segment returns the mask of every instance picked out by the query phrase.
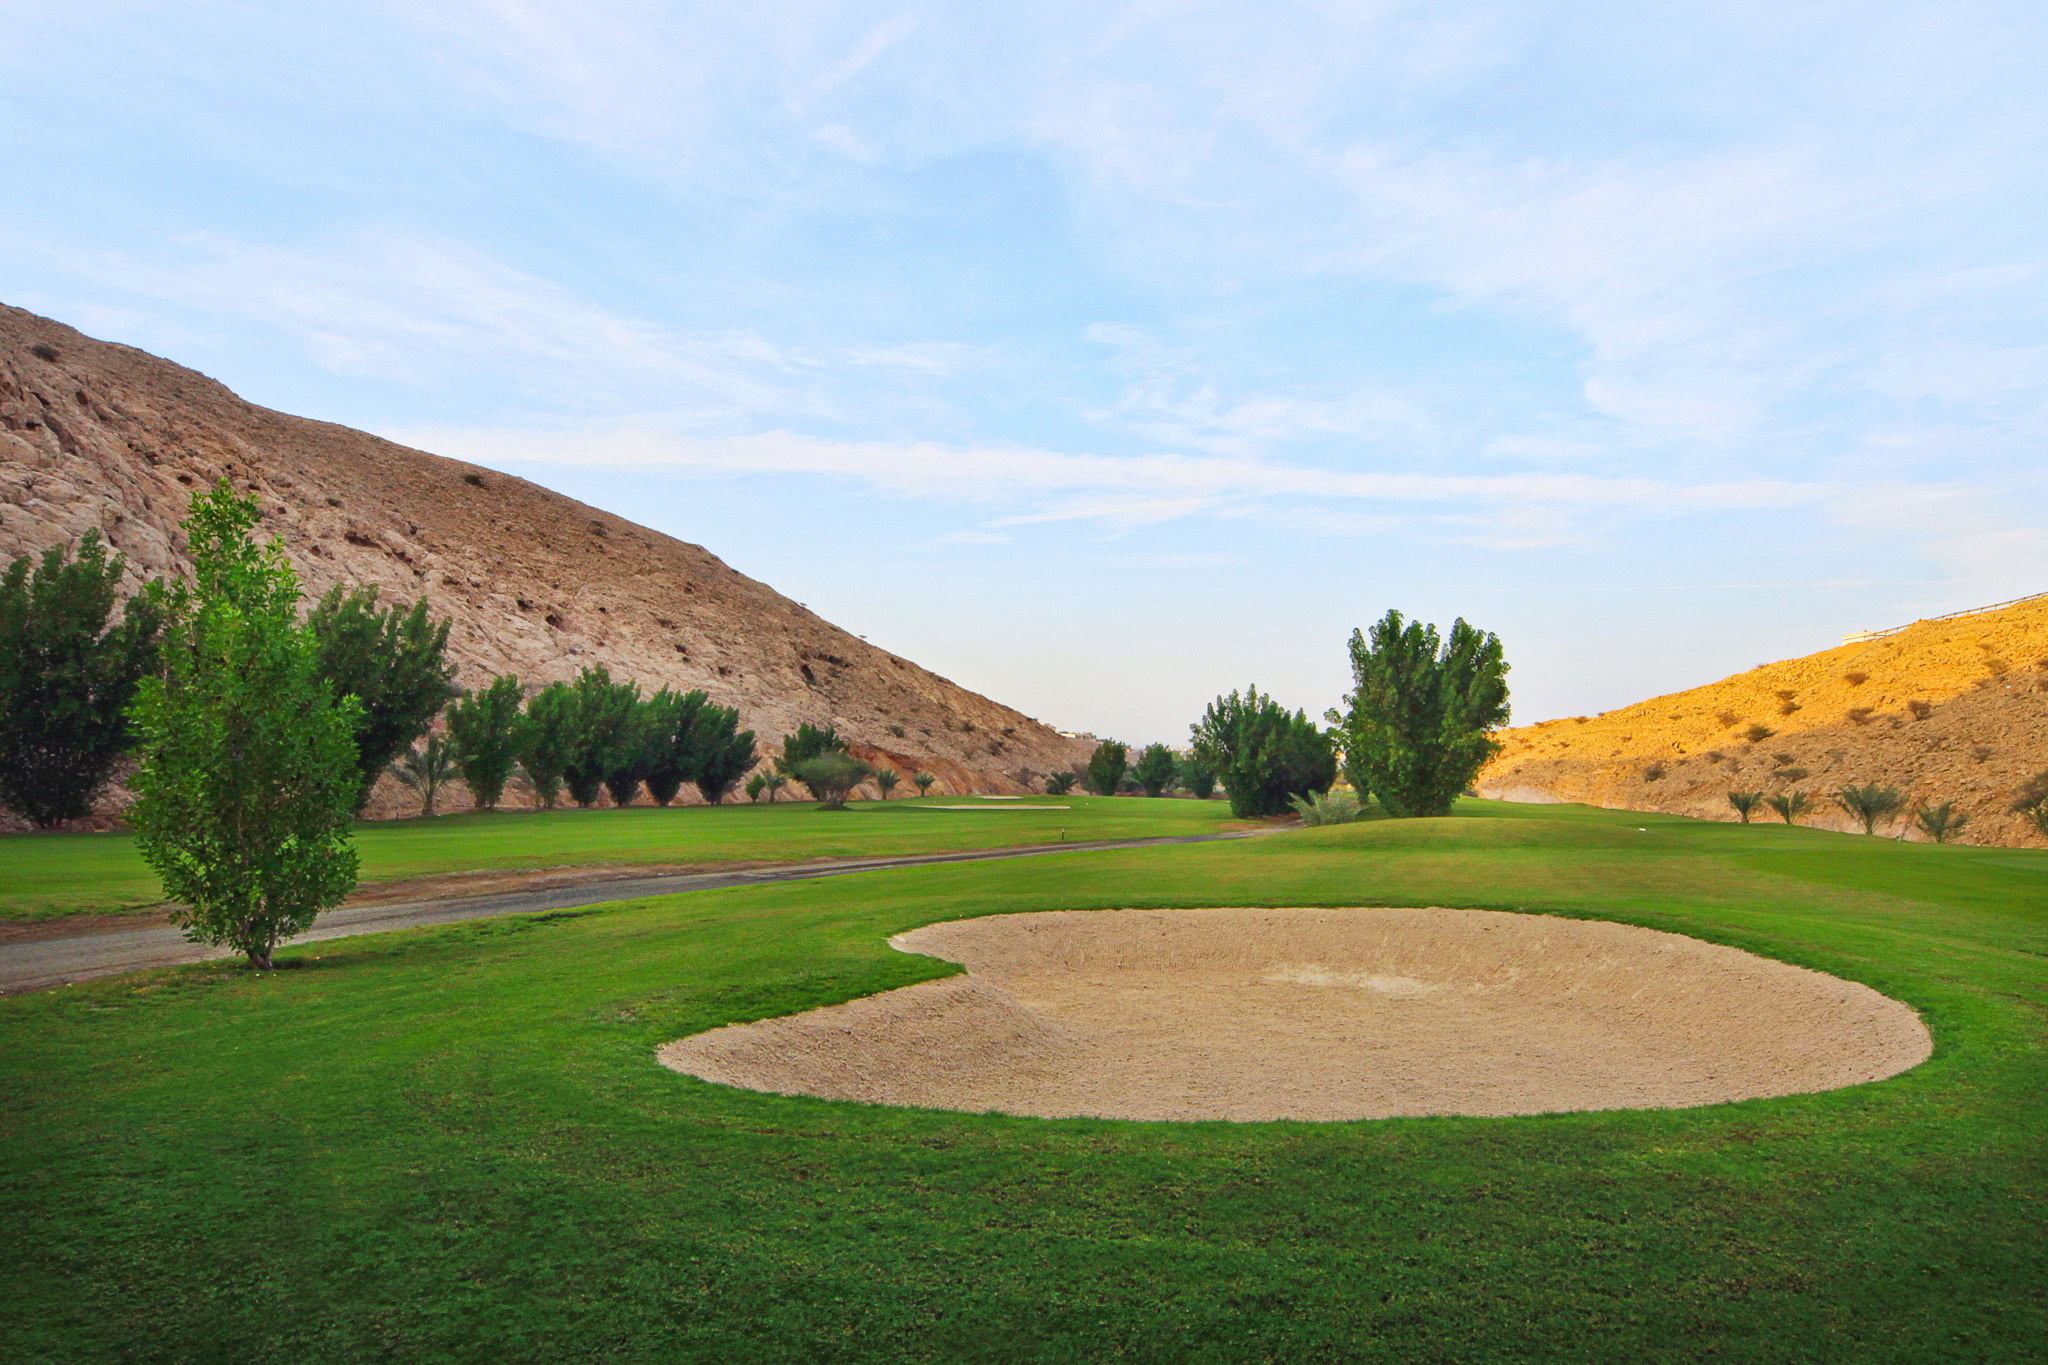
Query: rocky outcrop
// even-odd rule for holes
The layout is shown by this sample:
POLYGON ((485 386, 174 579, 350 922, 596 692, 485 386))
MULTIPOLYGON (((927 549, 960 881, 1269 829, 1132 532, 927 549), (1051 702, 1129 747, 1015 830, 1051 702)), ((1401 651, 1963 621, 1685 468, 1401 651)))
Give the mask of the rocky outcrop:
MULTIPOLYGON (((1730 790, 1807 791, 1817 804, 1801 822, 1836 829, 1861 829, 1827 797, 1844 786, 1874 783, 1899 787, 1912 804, 1953 802, 1970 816, 1959 842, 2040 846, 2041 835, 2009 810, 2014 790, 2048 765, 2048 600, 2035 599, 1992 611, 1922 622, 1896 632, 1751 670, 1718 682, 1597 716, 1559 719, 1501 732, 1503 751, 1479 777, 1478 793, 1503 799, 1563 801, 1731 820, 1730 790)), ((1901 820, 1892 831, 1921 837, 1901 820)))
POLYGON ((185 547, 178 527, 193 491, 224 477, 260 504, 266 530, 281 538, 311 595, 335 585, 377 585, 390 600, 429 599, 432 612, 452 618, 451 651, 465 686, 512 672, 531 686, 571 677, 586 664, 600 664, 647 687, 700 688, 740 713, 768 748, 800 722, 828 725, 951 788, 1016 793, 1051 770, 1079 767, 1091 746, 852 636, 707 552, 517 478, 409 448, 341 426, 290 416, 246 403, 216 381, 134 348, 102 342, 23 310, 0 306, 0 560, 97 530, 127 556, 131 581, 182 572, 185 547))

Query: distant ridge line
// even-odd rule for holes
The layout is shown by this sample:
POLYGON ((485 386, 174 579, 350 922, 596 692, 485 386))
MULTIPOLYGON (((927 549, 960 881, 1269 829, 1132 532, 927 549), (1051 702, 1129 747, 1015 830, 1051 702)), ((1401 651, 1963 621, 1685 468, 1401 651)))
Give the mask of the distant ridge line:
POLYGON ((1906 625, 1877 630, 1850 633, 1842 636, 1843 645, 1870 641, 1890 636, 1904 631, 1923 623, 1948 620, 2002 609, 2011 606, 2048 598, 2048 592, 2042 592, 1985 606, 1965 609, 1932 617, 1922 618, 1906 625))

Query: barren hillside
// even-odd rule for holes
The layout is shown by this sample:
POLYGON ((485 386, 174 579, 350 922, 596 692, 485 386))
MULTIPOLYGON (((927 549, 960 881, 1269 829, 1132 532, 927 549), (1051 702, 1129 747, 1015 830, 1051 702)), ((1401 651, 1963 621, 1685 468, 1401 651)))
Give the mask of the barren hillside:
POLYGON ((1896 633, 1757 668, 1714 683, 1596 716, 1555 720, 1502 732, 1504 751, 1480 776, 1480 794, 1519 800, 1570 801, 1722 819, 1736 819, 1726 800, 1729 790, 1808 790, 1818 803, 1805 823, 1843 829, 1855 827, 1826 797, 1846 784, 1880 783, 1898 786, 1917 802, 1954 801, 1972 817, 1961 842, 2040 845, 2040 836, 2008 810, 2011 794, 2029 775, 2048 767, 2048 599, 2034 599, 1993 611, 1918 623, 1896 633))
POLYGON ((0 561, 78 537, 93 526, 127 556, 134 579, 180 571, 184 547, 177 527, 192 491, 223 475, 259 500, 268 530, 282 538, 311 595, 335 584, 377 584, 390 599, 428 598, 433 612, 453 618, 451 649, 466 686, 509 671, 531 685, 566 678, 596 662, 647 687, 704 688, 716 702, 736 706, 767 748, 802 721, 836 725, 869 758, 939 775, 942 789, 1015 792, 1036 775, 1085 762, 1089 746, 846 633, 707 552, 524 481, 340 427, 257 408, 209 378, 133 348, 101 342, 25 311, 0 305, 0 561))

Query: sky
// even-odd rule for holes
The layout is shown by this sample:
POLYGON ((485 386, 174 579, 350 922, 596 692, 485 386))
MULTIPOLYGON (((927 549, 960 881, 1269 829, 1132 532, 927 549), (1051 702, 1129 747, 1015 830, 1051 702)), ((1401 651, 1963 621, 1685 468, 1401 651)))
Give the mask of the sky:
POLYGON ((1176 743, 1214 695, 1250 683, 1318 716, 1350 685, 1346 638, 1388 611, 1497 631, 1509 656, 1516 721, 1595 712, 1836 643, 1841 635, 2048 589, 2048 5, 2021 3, 1486 2, 869 4, 470 0, 0 4, 0 299, 201 369, 253 400, 521 475, 697 544, 857 634, 1064 729, 1176 743))

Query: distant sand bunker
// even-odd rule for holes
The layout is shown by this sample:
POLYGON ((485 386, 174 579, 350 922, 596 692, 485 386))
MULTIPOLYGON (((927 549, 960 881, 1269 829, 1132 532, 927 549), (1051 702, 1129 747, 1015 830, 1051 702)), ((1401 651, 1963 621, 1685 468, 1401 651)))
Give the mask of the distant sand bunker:
POLYGON ((1932 1040, 1913 1010, 1862 985, 1690 938, 1620 924, 1450 909, 1209 909, 1019 914, 932 924, 890 940, 895 947, 964 964, 969 973, 801 1014, 705 1032, 662 1047, 663 1065, 711 1081, 763 1091, 965 1111, 1156 1120, 1337 1120, 1431 1114, 1504 1115, 1573 1110, 1680 1107, 1830 1089, 1892 1076, 1928 1058, 1932 1040))

